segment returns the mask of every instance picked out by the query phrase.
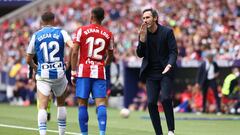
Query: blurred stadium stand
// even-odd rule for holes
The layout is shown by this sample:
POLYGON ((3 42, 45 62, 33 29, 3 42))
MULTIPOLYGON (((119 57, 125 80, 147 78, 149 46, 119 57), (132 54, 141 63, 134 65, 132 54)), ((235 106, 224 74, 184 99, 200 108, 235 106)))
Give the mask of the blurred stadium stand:
POLYGON ((35 0, 0 0, 0 9, 1 9, 0 13, 0 17, 4 16, 4 15, 13 11, 25 5, 30 3, 31 2, 35 0))
POLYGON ((49 1, 43 0, 0 0, 0 9, 1 7, 0 15, 1 13, 0 19, 0 23, 1 23, 6 20, 14 21, 18 19, 26 18, 29 13, 30 13, 35 16, 38 16, 39 14, 40 13, 36 11, 36 7, 42 9, 47 6, 52 6, 57 3, 61 3, 65 1, 63 0, 53 0, 49 1))

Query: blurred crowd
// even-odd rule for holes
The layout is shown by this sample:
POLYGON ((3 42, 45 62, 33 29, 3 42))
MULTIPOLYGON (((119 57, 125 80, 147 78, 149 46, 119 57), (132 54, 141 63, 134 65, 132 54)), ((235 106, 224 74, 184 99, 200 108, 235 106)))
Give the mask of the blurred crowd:
MULTIPOLYGON (((0 72, 6 72, 9 79, 7 80, 9 85, 14 86, 12 89, 19 89, 20 86, 16 88, 16 83, 20 80, 18 72, 24 70, 26 66, 25 57, 25 51, 30 39, 31 35, 40 28, 40 13, 49 10, 53 11, 56 15, 56 24, 72 34, 74 30, 78 27, 89 23, 89 14, 92 6, 102 6, 106 11, 106 16, 103 24, 113 32, 116 47, 114 55, 116 61, 130 62, 137 62, 142 60, 137 58, 135 52, 138 42, 138 30, 142 22, 141 17, 142 10, 149 7, 156 8, 159 14, 159 23, 170 26, 174 31, 176 38, 179 51, 178 61, 181 63, 192 61, 201 61, 209 51, 216 56, 215 59, 222 60, 232 61, 240 59, 240 0, 217 0, 213 1, 209 0, 135 0, 73 0, 72 2, 63 4, 57 4, 53 6, 46 6, 44 9, 36 7, 35 12, 39 13, 36 17, 30 13, 23 13, 28 15, 24 18, 13 21, 7 20, 0 24, 1 29, 0 30, 0 72), (13 77, 15 81, 9 81, 13 77), (14 71, 16 74, 9 74, 14 71)), ((34 91, 31 82, 25 82, 24 89, 30 91, 28 99, 31 99, 31 91, 34 91)))
MULTIPOLYGON (((138 29, 142 22, 141 19, 141 13, 144 8, 152 7, 157 9, 159 13, 159 23, 172 27, 176 36, 179 50, 179 61, 201 60, 205 57, 205 52, 210 50, 214 54, 218 60, 236 60, 240 58, 240 31, 240 0, 218 0, 214 1, 208 0, 152 0, 146 1, 140 0, 94 0, 89 2, 86 0, 75 0, 67 4, 57 4, 54 6, 46 6, 45 9, 37 8, 35 12, 41 13, 47 10, 52 10, 56 15, 57 19, 56 24, 71 33, 79 26, 84 25, 89 23, 89 14, 92 6, 101 6, 105 8, 106 12, 106 16, 104 24, 113 32, 117 49, 115 54, 118 59, 129 61, 136 61, 135 49, 136 49, 138 38, 138 29)), ((3 65, 13 57, 16 59, 21 59, 25 65, 23 57, 26 47, 33 32, 34 32, 40 28, 40 13, 38 16, 34 16, 27 12, 28 17, 11 22, 7 20, 1 24, 0 35, 0 52, 1 60, 0 64, 3 65)))

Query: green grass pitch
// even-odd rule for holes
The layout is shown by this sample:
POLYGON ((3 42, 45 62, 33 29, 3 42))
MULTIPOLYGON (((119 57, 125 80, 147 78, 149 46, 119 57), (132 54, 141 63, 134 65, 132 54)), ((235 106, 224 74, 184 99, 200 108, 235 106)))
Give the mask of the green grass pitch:
MULTIPOLYGON (((179 114, 175 114, 176 120, 176 135, 240 135, 240 120, 228 120, 231 119, 239 119, 240 115, 225 115, 217 116, 213 114, 196 115, 194 114, 181 114, 177 113, 179 114), (177 120, 182 118, 220 118, 220 120, 177 120)), ((38 134, 37 127, 37 110, 35 106, 26 107, 12 106, 5 104, 0 104, 0 135, 29 135, 38 134), (29 127, 31 129, 25 129, 29 127)), ((150 119, 148 119, 148 112, 131 112, 130 117, 126 119, 121 118, 119 115, 119 110, 114 109, 110 108, 108 112, 107 135, 154 135, 153 128, 152 128, 150 119)), ((67 130, 68 134, 79 133, 77 107, 67 107, 67 130)), ((89 107, 89 135, 98 135, 98 125, 96 116, 95 111, 95 107, 89 107)), ((58 134, 53 132, 57 131, 56 112, 56 108, 54 105, 51 109, 52 117, 51 121, 48 124, 48 135, 56 135, 58 134)), ((162 120, 162 124, 164 132, 164 135, 168 135, 167 134, 166 120, 162 120)), ((162 113, 161 116, 165 116, 162 113)))

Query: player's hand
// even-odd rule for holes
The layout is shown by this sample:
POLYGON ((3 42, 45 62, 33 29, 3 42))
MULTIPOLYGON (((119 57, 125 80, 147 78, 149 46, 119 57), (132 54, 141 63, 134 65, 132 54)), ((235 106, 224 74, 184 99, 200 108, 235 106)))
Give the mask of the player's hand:
POLYGON ((165 68, 163 72, 161 73, 163 74, 167 73, 171 68, 172 67, 169 63, 165 68))
POLYGON ((72 76, 71 78, 71 82, 73 86, 76 86, 76 78, 72 76))
POLYGON ((141 28, 140 26, 139 34, 140 40, 141 42, 145 42, 146 41, 147 29, 147 24, 146 23, 142 23, 141 28))
POLYGON ((73 86, 76 86, 76 78, 77 74, 76 70, 72 70, 71 73, 71 82, 73 86))

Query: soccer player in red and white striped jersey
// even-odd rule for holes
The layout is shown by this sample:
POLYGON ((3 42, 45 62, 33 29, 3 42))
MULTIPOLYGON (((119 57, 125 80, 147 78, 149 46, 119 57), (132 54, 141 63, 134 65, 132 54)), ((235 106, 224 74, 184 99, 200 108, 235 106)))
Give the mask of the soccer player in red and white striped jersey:
POLYGON ((91 93, 96 102, 98 119, 99 125, 100 135, 105 135, 107 118, 106 107, 106 92, 107 88, 106 79, 105 66, 110 64, 111 60, 113 56, 113 46, 114 40, 112 33, 101 25, 104 18, 104 9, 100 7, 95 7, 91 12, 91 25, 83 26, 77 29, 74 35, 73 39, 74 43, 74 47, 72 53, 72 60, 71 64, 72 68, 71 75, 72 73, 72 83, 76 85, 76 96, 78 97, 79 113, 78 118, 79 116, 79 123, 82 135, 88 135, 88 125, 87 127, 88 119, 87 104, 90 93, 91 93))
POLYGON ((105 63, 104 58, 105 60, 106 51, 112 52, 113 50, 113 40, 112 33, 108 30, 102 26, 98 24, 90 24, 90 25, 79 27, 74 35, 74 41, 80 50, 79 53, 79 60, 77 68, 77 77, 85 77, 99 79, 106 79, 105 70, 105 63))

